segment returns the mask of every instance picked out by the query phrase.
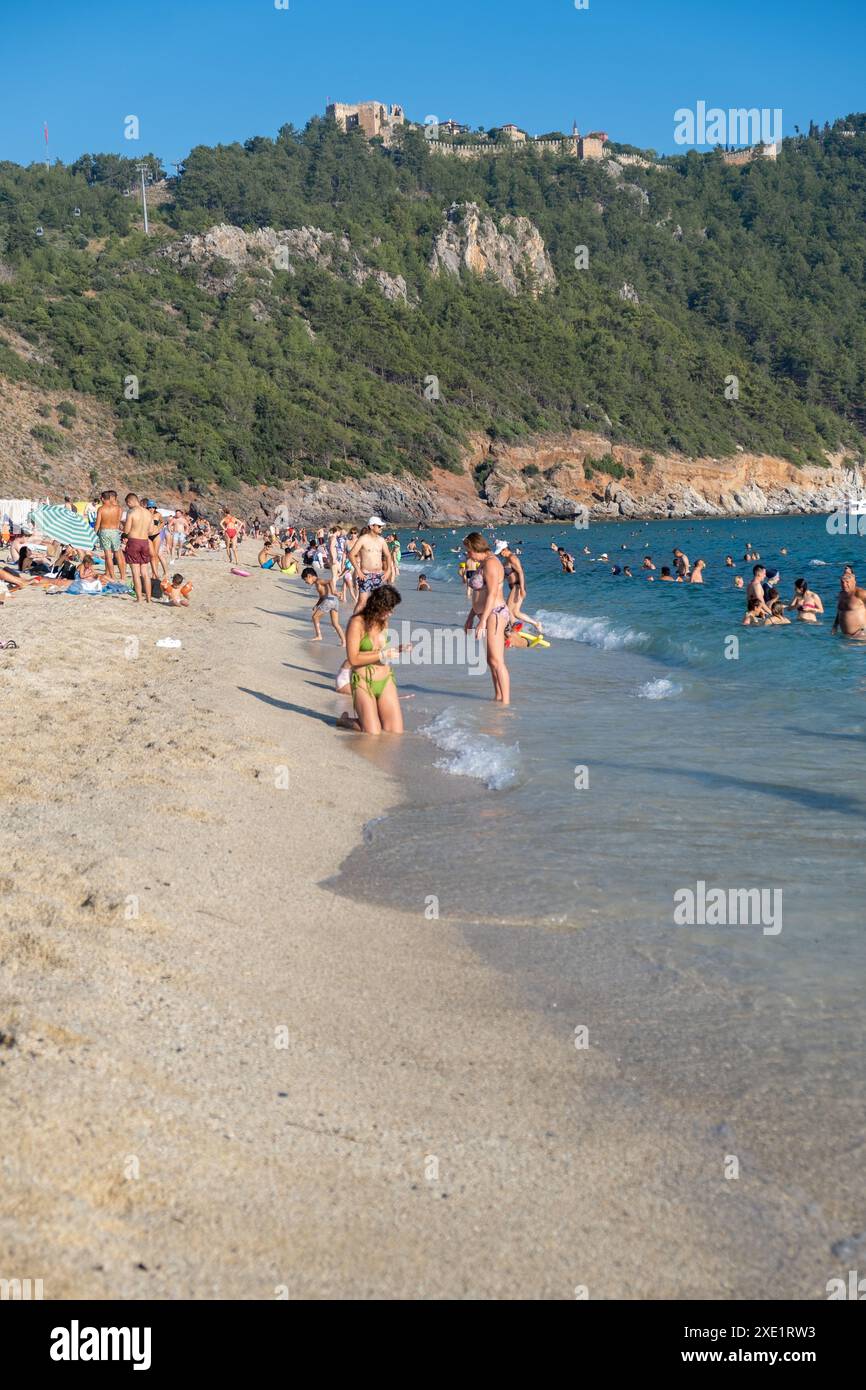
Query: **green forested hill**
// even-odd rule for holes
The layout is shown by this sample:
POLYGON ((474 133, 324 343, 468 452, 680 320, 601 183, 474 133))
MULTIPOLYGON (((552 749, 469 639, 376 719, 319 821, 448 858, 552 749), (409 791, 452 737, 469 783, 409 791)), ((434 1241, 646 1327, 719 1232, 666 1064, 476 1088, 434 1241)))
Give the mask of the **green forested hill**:
POLYGON ((506 439, 609 419, 610 440, 695 454, 728 455, 738 445, 806 462, 843 443, 860 450, 866 419, 866 116, 851 116, 833 128, 785 141, 779 159, 730 168, 716 155, 689 154, 650 169, 627 165, 618 179, 602 165, 527 150, 470 163, 434 154, 418 132, 406 131, 399 147, 388 150, 322 120, 238 145, 194 149, 143 236, 131 161, 89 154, 68 167, 0 165, 0 374, 96 394, 116 410, 119 437, 179 486, 387 472, 426 473, 431 464, 455 467, 470 430, 506 439), (255 272, 216 295, 198 266, 179 267, 160 253, 168 239, 218 223, 277 228, 311 226, 346 235, 366 264, 406 278, 411 303, 387 300, 371 280, 360 287, 310 264, 274 278, 255 272), (427 264, 447 206, 470 200, 494 215, 525 215, 539 228, 554 263, 558 287, 534 299, 471 276, 432 278, 427 264), (3 344, 4 326, 30 341, 41 359, 26 360, 3 344), (426 401, 422 381, 430 373, 439 379, 441 400, 426 401), (139 378, 139 399, 124 400, 124 379, 139 378), (725 378, 738 377, 740 400, 725 399, 725 378), (589 248, 589 268, 575 268, 575 247, 589 248), (634 286, 640 305, 619 298, 623 283, 634 286))

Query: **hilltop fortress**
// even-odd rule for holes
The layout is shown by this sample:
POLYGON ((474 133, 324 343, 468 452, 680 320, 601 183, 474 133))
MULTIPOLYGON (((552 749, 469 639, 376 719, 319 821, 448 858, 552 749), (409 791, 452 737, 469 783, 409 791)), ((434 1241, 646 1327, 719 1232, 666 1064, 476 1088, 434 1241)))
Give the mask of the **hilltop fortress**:
POLYGON ((396 104, 389 107, 379 101, 367 101, 356 104, 332 103, 326 107, 326 116, 332 117, 343 132, 360 127, 367 140, 380 137, 388 144, 395 128, 406 124, 403 108, 396 104))
MULTIPOLYGON (((440 122, 434 117, 429 117, 422 123, 407 121, 402 105, 370 100, 358 103, 330 103, 326 108, 326 116, 333 118, 342 131, 361 130, 367 140, 380 139, 386 147, 391 146, 396 130, 405 128, 424 131, 432 152, 465 160, 502 155, 529 149, 568 155, 583 161, 602 161, 612 156, 606 146, 609 137, 602 130, 582 136, 574 123, 570 136, 533 137, 516 125, 509 123, 497 128, 499 138, 494 140, 480 135, 475 139, 470 138, 469 128, 452 119, 440 122)), ((723 151, 722 158, 727 165, 743 165, 762 158, 776 159, 779 144, 771 143, 723 151)), ((616 163, 650 167, 662 167, 638 154, 615 153, 616 163)))
POLYGON ((402 127, 424 131, 432 151, 467 159, 490 155, 494 156, 525 148, 563 152, 584 160, 600 160, 606 157, 604 146, 608 136, 601 131, 582 136, 574 125, 571 136, 543 138, 531 137, 517 125, 507 124, 499 128, 501 140, 483 139, 467 140, 468 128, 453 120, 439 122, 430 116, 423 124, 406 120, 404 109, 400 104, 388 105, 378 101, 365 101, 356 104, 332 103, 326 107, 326 116, 332 117, 343 132, 359 128, 367 139, 381 138, 386 147, 391 144, 396 130, 402 127))

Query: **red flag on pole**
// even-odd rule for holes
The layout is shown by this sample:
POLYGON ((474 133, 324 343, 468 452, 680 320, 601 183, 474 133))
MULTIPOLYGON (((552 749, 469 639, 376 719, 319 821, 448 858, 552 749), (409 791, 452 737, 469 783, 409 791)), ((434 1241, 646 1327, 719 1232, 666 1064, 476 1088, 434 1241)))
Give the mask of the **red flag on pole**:
POLYGON ((46 146, 49 143, 48 126, 47 122, 45 122, 43 127, 44 131, 44 135, 46 146))

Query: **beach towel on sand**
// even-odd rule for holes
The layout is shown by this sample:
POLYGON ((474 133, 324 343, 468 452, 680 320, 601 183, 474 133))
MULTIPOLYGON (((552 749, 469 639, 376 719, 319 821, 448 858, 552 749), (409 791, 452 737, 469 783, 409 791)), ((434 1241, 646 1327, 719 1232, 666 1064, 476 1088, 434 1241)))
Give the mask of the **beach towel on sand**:
POLYGON ((127 596, 131 591, 124 585, 113 582, 104 583, 100 590, 94 592, 83 588, 81 580, 74 580, 63 593, 74 596, 127 596))

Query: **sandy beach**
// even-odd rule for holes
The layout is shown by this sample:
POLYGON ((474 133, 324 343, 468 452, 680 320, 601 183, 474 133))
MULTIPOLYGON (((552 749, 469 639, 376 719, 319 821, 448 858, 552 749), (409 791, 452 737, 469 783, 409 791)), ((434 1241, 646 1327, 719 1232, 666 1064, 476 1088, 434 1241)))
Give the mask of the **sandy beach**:
POLYGON ((670 1127, 664 1106, 629 1091, 610 1049, 575 1050, 572 1009, 558 1029, 520 997, 507 974, 481 962, 453 923, 426 920, 423 901, 407 901, 404 913, 356 905, 321 886, 361 838, 364 824, 399 798, 389 766, 397 745, 372 747, 334 729, 336 643, 308 643, 310 596, 259 571, 239 580, 216 555, 188 562, 195 589, 190 610, 28 593, 6 603, 1 629, 20 649, 0 654, 4 747, 0 776, 6 809, 0 828, 0 1109, 5 1137, 0 1204, 0 1275, 43 1280, 45 1299, 550 1298, 814 1297, 825 1279, 817 1243, 794 1251, 784 1208, 797 1194, 782 1194, 776 1234, 748 1240, 749 1183, 725 1183, 720 1163, 708 1169, 701 1125, 670 1127), (604 1123, 587 1126, 583 1098, 618 1078, 626 1100, 604 1123), (679 1177, 705 1169, 704 1198, 684 1197, 679 1177), (180 637, 180 649, 157 648, 164 636, 180 637))

